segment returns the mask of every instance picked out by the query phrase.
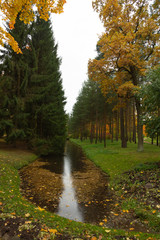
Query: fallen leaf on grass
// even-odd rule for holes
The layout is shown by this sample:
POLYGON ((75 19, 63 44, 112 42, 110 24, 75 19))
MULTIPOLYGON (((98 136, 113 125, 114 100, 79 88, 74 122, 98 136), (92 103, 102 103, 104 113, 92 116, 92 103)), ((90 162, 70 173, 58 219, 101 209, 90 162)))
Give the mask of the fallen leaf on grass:
POLYGON ((96 237, 92 237, 91 240, 97 240, 97 238, 96 237))
POLYGON ((107 222, 107 221, 106 217, 103 221, 106 222, 107 222))
POLYGON ((129 211, 124 209, 124 210, 121 211, 126 212, 128 213, 129 211))
POLYGON ((102 222, 100 222, 99 225, 102 226, 105 224, 102 222))
POLYGON ((29 221, 25 221, 25 224, 31 224, 33 222, 29 221))
POLYGON ((12 213, 11 214, 11 215, 15 215, 15 212, 14 212, 12 213))
POLYGON ((42 228, 41 231, 44 232, 49 232, 47 230, 42 228))
POLYGON ((106 233, 108 233, 112 230, 105 230, 106 233))
POLYGON ((57 233, 57 230, 55 229, 49 229, 50 234, 51 233, 55 233, 53 234, 57 233))
POLYGON ((25 217, 29 217, 30 215, 31 214, 27 213, 26 212, 25 217))

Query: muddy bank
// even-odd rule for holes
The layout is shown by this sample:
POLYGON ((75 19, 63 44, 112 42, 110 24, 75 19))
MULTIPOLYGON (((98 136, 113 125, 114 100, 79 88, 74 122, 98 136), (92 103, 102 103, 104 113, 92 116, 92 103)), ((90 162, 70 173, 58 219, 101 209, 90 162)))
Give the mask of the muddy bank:
POLYGON ((46 167, 49 167, 49 163, 45 162, 42 161, 44 160, 39 159, 34 162, 28 166, 25 167, 19 171, 19 172, 21 179, 21 191, 24 196, 30 201, 41 207, 45 208, 51 211, 55 211, 57 208, 59 200, 60 195, 61 195, 63 187, 61 174, 58 174, 54 172, 52 172, 46 167))

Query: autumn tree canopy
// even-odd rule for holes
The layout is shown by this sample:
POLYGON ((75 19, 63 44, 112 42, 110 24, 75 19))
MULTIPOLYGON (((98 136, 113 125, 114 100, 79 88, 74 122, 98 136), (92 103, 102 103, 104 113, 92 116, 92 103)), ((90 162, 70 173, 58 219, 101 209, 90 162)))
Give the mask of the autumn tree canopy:
MULTIPOLYGON (((34 19, 34 12, 33 7, 34 7, 41 17, 43 19, 48 21, 49 13, 59 13, 63 12, 63 7, 66 1, 67 0, 54 0, 56 1, 46 0, 45 1, 41 0, 0 0, 0 13, 2 13, 2 16, 3 20, 8 21, 11 29, 14 28, 14 25, 18 14, 20 13, 20 20, 27 24, 33 21, 34 19)), ((21 49, 19 48, 18 44, 10 34, 8 33, 0 26, 0 45, 4 46, 3 45, 4 41, 9 43, 15 52, 20 53, 21 53, 21 49)))
MULTIPOLYGON (((159 11, 157 11, 158 5, 156 0, 152 6, 151 1, 147 0, 93 0, 93 8, 99 13, 100 18, 103 23, 105 31, 100 38, 98 44, 103 57, 99 59, 94 59, 89 61, 89 78, 98 81, 104 94, 111 91, 118 92, 118 89, 121 85, 121 93, 123 84, 127 81, 130 83, 132 82, 133 86, 138 86, 143 78, 147 69, 159 63, 160 53, 160 28, 159 11)), ((139 99, 136 99, 137 114, 138 120, 138 128, 139 150, 143 149, 142 131, 142 127, 140 123, 140 103, 139 99)))

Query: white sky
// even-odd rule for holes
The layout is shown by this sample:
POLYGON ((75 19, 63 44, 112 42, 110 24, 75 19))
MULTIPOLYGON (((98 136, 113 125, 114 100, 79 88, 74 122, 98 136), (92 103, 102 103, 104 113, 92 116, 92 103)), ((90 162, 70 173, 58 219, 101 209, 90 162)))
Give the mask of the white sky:
POLYGON ((89 58, 95 58, 97 54, 96 51, 96 46, 98 39, 98 34, 101 34, 103 31, 103 26, 99 18, 97 13, 93 11, 92 4, 92 0, 68 0, 64 7, 64 13, 56 15, 53 13, 52 18, 53 30, 55 39, 58 44, 58 53, 62 60, 61 69, 63 82, 63 86, 67 99, 67 103, 65 108, 67 113, 71 113, 74 104, 84 81, 87 80, 87 67, 89 58))

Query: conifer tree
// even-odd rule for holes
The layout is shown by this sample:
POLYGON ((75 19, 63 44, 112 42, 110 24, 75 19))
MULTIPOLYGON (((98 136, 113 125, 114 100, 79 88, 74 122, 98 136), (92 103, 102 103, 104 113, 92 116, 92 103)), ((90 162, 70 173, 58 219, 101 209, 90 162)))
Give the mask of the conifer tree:
POLYGON ((57 55, 57 46, 54 40, 50 21, 45 22, 38 17, 32 25, 26 25, 17 18, 14 30, 7 29, 14 37, 23 51, 21 55, 15 53, 10 46, 7 45, 4 50, 1 51, 0 78, 0 91, 4 93, 4 96, 1 102, 1 107, 0 114, 1 118, 0 125, 0 132, 1 136, 7 133, 7 141, 14 142, 17 140, 25 140, 34 148, 39 155, 45 155, 49 153, 62 154, 65 141, 65 127, 66 123, 64 107, 65 103, 64 90, 63 92, 61 74, 59 68, 61 62, 57 55))
POLYGON ((30 127, 32 130, 33 144, 44 154, 49 152, 58 153, 62 153, 64 145, 65 139, 65 128, 66 122, 64 108, 65 103, 64 92, 62 88, 62 83, 61 74, 59 69, 61 61, 57 55, 57 46, 54 39, 52 29, 51 22, 42 20, 38 17, 33 24, 32 37, 32 53, 34 54, 33 59, 33 73, 30 80, 28 91, 28 99, 27 104, 28 112, 30 112, 30 120, 29 118, 30 127))
POLYGON ((0 72, 1 70, 0 79, 0 90, 3 94, 1 102, 1 118, 0 129, 3 129, 2 133, 7 133, 7 141, 12 142, 21 139, 25 139, 27 135, 27 115, 25 112, 25 93, 27 88, 28 82, 28 64, 26 60, 28 53, 27 47, 29 40, 28 36, 30 29, 30 27, 19 20, 18 16, 17 19, 14 30, 10 30, 7 24, 6 28, 10 34, 12 31, 12 34, 23 50, 23 54, 19 55, 15 53, 9 45, 5 45, 5 48, 1 52, 1 60, 2 62, 0 66, 0 72))

